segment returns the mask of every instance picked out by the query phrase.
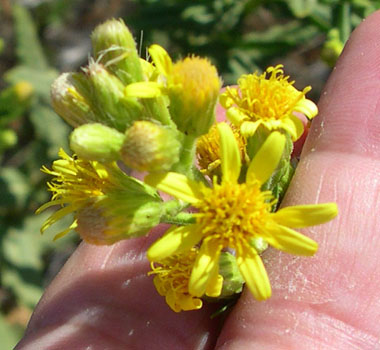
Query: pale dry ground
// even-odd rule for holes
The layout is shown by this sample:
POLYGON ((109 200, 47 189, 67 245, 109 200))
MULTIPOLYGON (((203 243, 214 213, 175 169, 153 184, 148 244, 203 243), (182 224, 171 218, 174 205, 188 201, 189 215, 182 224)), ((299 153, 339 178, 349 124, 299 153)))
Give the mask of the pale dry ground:
POLYGON ((212 311, 207 307, 199 311, 176 314, 169 310, 162 298, 157 295, 146 272, 148 264, 143 254, 153 237, 124 242, 110 247, 95 247, 83 244, 77 250, 48 289, 35 312, 25 336, 16 349, 31 350, 86 349, 90 350, 147 349, 162 349, 285 350, 289 349, 302 350, 376 350, 380 349, 380 293, 378 288, 380 277, 380 223, 379 219, 380 119, 380 11, 369 17, 353 34, 323 93, 319 106, 321 114, 313 124, 301 160, 284 205, 337 201, 340 212, 338 218, 327 224, 302 231, 320 243, 320 250, 314 258, 300 258, 269 250, 264 257, 273 287, 273 297, 265 302, 256 302, 248 292, 244 294, 222 328, 208 317, 212 311))

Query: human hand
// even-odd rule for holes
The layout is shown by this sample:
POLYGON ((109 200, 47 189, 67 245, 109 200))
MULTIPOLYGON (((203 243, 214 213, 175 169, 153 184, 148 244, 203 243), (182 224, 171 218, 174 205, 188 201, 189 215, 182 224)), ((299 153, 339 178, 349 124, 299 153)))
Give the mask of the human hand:
POLYGON ((161 227, 148 237, 121 242, 109 247, 97 247, 82 243, 50 286, 36 309, 24 338, 15 349, 22 350, 90 349, 94 350, 143 349, 271 349, 380 349, 379 327, 380 311, 378 282, 380 278, 380 262, 378 258, 380 243, 378 212, 380 208, 378 175, 380 167, 380 121, 379 117, 380 75, 380 35, 378 28, 380 21, 380 11, 371 16, 354 32, 323 93, 319 106, 320 114, 313 123, 294 178, 283 205, 337 201, 340 215, 332 222, 302 231, 321 244, 319 251, 313 258, 299 258, 270 249, 262 256, 272 284, 273 296, 266 302, 256 302, 249 292, 244 293, 222 327, 218 319, 209 319, 215 308, 206 304, 201 310, 175 313, 168 308, 164 300, 155 290, 150 277, 146 275, 148 264, 144 252, 156 236, 165 230, 161 227))

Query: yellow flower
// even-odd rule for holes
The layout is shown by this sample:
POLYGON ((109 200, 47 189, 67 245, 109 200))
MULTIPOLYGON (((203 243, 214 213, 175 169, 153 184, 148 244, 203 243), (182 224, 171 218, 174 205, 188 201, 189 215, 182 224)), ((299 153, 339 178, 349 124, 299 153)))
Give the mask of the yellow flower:
POLYGON ((68 214, 75 213, 75 218, 68 228, 58 233, 54 239, 58 239, 75 228, 83 239, 94 244, 110 244, 121 239, 133 236, 139 236, 158 223, 160 214, 160 200, 155 191, 137 180, 128 176, 119 169, 115 163, 102 164, 98 162, 84 160, 75 156, 71 157, 65 153, 61 148, 59 152, 60 159, 53 162, 52 171, 43 166, 42 171, 55 177, 48 185, 49 189, 53 194, 51 200, 40 207, 36 212, 37 214, 52 206, 58 205, 62 207, 51 215, 43 224, 41 228, 41 233, 68 214))
POLYGON ((316 116, 318 112, 317 107, 312 101, 305 98, 306 93, 311 89, 310 85, 299 92, 293 85, 294 81, 289 82, 289 76, 284 76, 281 64, 275 67, 269 67, 263 74, 259 75, 256 73, 242 76, 238 81, 238 87, 227 87, 226 91, 221 95, 220 100, 221 105, 227 109, 227 116, 233 124, 240 126, 242 134, 247 137, 253 135, 260 125, 269 130, 286 130, 295 142, 303 133, 304 129, 302 122, 292 113, 296 112, 300 112, 310 119, 316 116))
POLYGON ((158 71, 164 79, 165 90, 170 100, 169 110, 172 118, 180 131, 186 134, 190 134, 201 135, 206 133, 214 122, 215 114, 215 108, 221 84, 216 68, 206 59, 194 56, 187 57, 174 63, 166 51, 158 45, 153 45, 149 48, 149 52, 158 71))
MULTIPOLYGON (((197 248, 192 248, 184 254, 175 254, 158 262, 152 262, 151 265, 152 270, 147 274, 151 275, 155 275, 153 282, 159 294, 165 297, 167 303, 173 311, 177 312, 198 309, 202 308, 202 300, 189 293, 188 287, 190 275, 198 253, 197 248)), ((223 280, 222 276, 216 274, 209 279, 206 290, 206 296, 215 297, 219 296, 222 288, 223 280)))
POLYGON ((316 242, 292 229, 320 224, 330 220, 337 215, 337 207, 335 203, 304 205, 288 207, 272 212, 274 201, 271 191, 261 191, 262 185, 268 180, 277 166, 282 155, 285 144, 285 136, 277 132, 271 133, 248 166, 245 183, 237 183, 240 173, 241 163, 238 146, 231 130, 227 124, 222 123, 217 126, 220 132, 222 181, 218 184, 215 179, 212 188, 193 181, 180 174, 171 172, 154 176, 148 175, 145 181, 163 191, 194 206, 198 210, 195 214, 196 223, 187 226, 173 227, 148 249, 148 258, 154 261, 187 251, 200 242, 201 246, 190 277, 189 292, 195 296, 203 296, 210 278, 218 272, 218 263, 221 250, 228 247, 235 250, 238 267, 252 294, 259 300, 268 299, 271 294, 270 282, 261 259, 255 248, 254 239, 261 238, 277 249, 293 254, 309 256, 314 254, 318 247, 316 242))
MULTIPOLYGON (((219 174, 218 170, 219 170, 221 162, 220 157, 220 147, 219 134, 216 123, 210 129, 208 133, 198 138, 196 147, 196 151, 198 163, 201 172, 205 175, 207 175, 212 178, 213 175, 219 174)), ((239 131, 236 127, 232 125, 231 127, 236 140, 237 140, 240 154, 242 161, 246 161, 248 156, 246 154, 246 141, 239 131)))

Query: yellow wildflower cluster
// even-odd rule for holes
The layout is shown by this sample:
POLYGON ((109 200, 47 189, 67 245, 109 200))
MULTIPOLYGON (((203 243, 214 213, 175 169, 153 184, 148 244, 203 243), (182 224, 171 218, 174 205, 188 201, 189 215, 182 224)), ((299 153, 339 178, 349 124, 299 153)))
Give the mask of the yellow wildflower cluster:
POLYGON ((173 226, 148 249, 153 284, 174 312, 201 308, 205 297, 220 298, 240 293, 244 281, 256 300, 265 300, 271 296, 271 286, 261 255, 267 245, 292 254, 310 256, 317 251, 318 243, 293 229, 322 224, 337 216, 336 203, 312 204, 280 208, 281 201, 294 171, 291 161, 292 143, 302 135, 305 127, 293 112, 300 112, 310 119, 317 115, 317 106, 305 97, 310 87, 299 92, 284 74, 282 65, 270 67, 263 73, 243 75, 238 82, 221 93, 221 82, 216 69, 208 59, 192 56, 174 62, 162 47, 153 44, 149 49, 151 60, 139 59, 132 35, 122 21, 111 20, 96 28, 92 36, 95 58, 79 73, 65 73, 52 86, 53 107, 74 129, 70 137, 70 147, 77 155, 70 156, 61 150, 50 171, 45 167, 41 170, 55 178, 47 184, 53 199, 39 208, 37 213, 57 204, 60 208, 43 223, 42 232, 66 215, 73 214, 73 223, 56 235, 57 239, 74 228, 86 242, 94 244, 110 244, 123 239, 145 235, 159 223, 169 223, 173 226), (215 122, 217 99, 225 109, 230 124, 215 122), (144 183, 129 175, 138 171, 146 173, 144 183), (171 195, 174 199, 164 201, 156 190, 171 195))

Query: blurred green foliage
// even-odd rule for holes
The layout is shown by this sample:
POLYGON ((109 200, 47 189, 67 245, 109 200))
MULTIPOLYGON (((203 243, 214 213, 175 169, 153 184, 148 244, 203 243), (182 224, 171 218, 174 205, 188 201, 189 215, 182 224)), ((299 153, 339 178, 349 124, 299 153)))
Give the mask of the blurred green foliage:
MULTIPOLYGON (((16 2, 4 1, 12 10, 11 30, 13 35, 11 41, 0 40, 0 55, 12 51, 13 65, 3 75, 2 89, 0 93, 0 331, 1 346, 5 349, 11 349, 22 334, 26 321, 41 295, 50 277, 50 263, 62 252, 63 256, 75 246, 76 242, 71 236, 52 244, 52 236, 47 232, 42 238, 38 232, 41 224, 49 213, 35 217, 34 211, 49 198, 46 188, 46 178, 39 170, 42 164, 49 165, 54 160, 60 147, 68 150, 67 137, 70 129, 53 111, 50 105, 50 85, 58 74, 58 56, 48 39, 43 29, 49 27, 62 32, 72 28, 72 33, 80 33, 82 21, 93 27, 108 16, 108 12, 102 17, 95 15, 91 23, 89 11, 102 1, 74 0, 37 1, 32 11, 16 2), (20 313, 25 315, 21 319, 13 316, 20 313)), ((111 16, 123 17, 127 24, 141 41, 141 55, 145 57, 145 47, 155 42, 161 44, 176 58, 191 53, 209 57, 218 68, 225 83, 234 83, 240 75, 279 62, 295 51, 301 58, 313 51, 312 60, 323 60, 330 66, 334 65, 351 31, 369 14, 380 8, 380 0, 267 0, 141 0, 115 1, 111 3, 119 10, 111 16)), ((67 227, 67 221, 56 224, 67 227)), ((309 61, 305 59, 303 63, 306 67, 309 61)))

